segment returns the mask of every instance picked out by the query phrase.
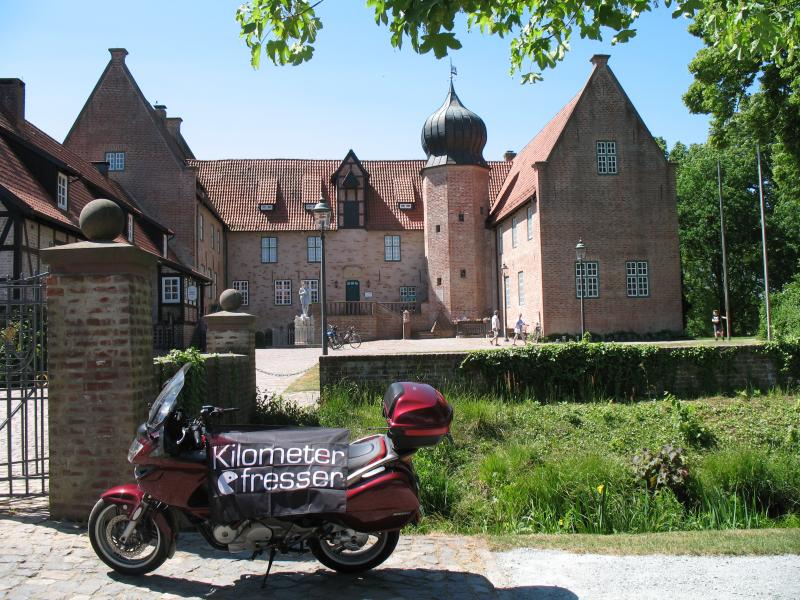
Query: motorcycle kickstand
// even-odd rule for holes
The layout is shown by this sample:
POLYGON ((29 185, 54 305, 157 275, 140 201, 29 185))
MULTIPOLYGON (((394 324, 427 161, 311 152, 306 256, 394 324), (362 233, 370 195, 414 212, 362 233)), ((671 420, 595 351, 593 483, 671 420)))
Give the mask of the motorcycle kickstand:
POLYGON ((273 564, 274 558, 278 550, 274 547, 270 549, 270 553, 267 571, 266 572, 263 578, 261 586, 262 590, 266 585, 267 579, 270 573, 271 568, 273 564))

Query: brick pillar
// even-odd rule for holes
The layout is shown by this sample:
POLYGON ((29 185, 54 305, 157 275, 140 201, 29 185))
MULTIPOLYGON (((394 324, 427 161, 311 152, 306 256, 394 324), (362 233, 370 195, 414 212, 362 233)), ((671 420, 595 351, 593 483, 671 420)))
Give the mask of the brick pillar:
POLYGON ((256 392, 255 377, 255 328, 256 316, 245 313, 236 312, 241 304, 241 295, 237 291, 229 289, 222 292, 220 296, 220 304, 224 310, 204 316, 207 325, 206 344, 208 353, 229 353, 242 354, 249 357, 249 365, 248 369, 249 377, 245 387, 247 396, 241 399, 239 405, 242 411, 237 421, 247 421, 252 417, 255 407, 256 392))
POLYGON ((154 396, 153 387, 151 289, 156 263, 156 257, 133 246, 108 242, 82 242, 42 250, 43 259, 51 268, 47 282, 50 476, 50 514, 53 519, 87 520, 91 508, 103 490, 133 480, 132 467, 127 461, 127 450, 154 396))

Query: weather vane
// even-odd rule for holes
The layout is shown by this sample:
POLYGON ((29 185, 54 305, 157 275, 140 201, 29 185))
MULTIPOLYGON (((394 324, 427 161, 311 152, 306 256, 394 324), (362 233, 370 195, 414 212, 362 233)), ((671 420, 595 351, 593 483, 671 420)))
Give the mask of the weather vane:
POLYGON ((457 68, 453 65, 452 60, 451 58, 449 59, 450 63, 450 80, 452 83, 453 77, 458 75, 457 70, 457 68))

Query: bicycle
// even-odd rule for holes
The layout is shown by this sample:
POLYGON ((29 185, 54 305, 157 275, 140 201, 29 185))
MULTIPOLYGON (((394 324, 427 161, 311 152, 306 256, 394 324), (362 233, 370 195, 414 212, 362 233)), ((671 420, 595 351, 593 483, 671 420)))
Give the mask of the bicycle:
POLYGON ((528 342, 533 343, 537 343, 541 341, 542 337, 542 330, 541 325, 537 323, 532 333, 528 335, 528 342))
POLYGON ((341 339, 342 346, 343 345, 348 342, 352 349, 356 349, 360 347, 361 343, 361 339, 359 334, 355 330, 353 326, 350 326, 345 332, 341 339))
POLYGON ((328 341, 328 345, 333 349, 341 349, 343 345, 338 335, 338 331, 337 326, 333 325, 329 325, 327 333, 328 341))

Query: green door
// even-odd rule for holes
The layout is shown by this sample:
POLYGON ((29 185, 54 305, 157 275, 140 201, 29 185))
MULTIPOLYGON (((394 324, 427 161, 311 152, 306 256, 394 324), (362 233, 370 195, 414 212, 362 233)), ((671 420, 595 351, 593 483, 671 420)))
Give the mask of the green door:
POLYGON ((346 301, 360 301, 360 284, 358 280, 346 280, 346 301))

